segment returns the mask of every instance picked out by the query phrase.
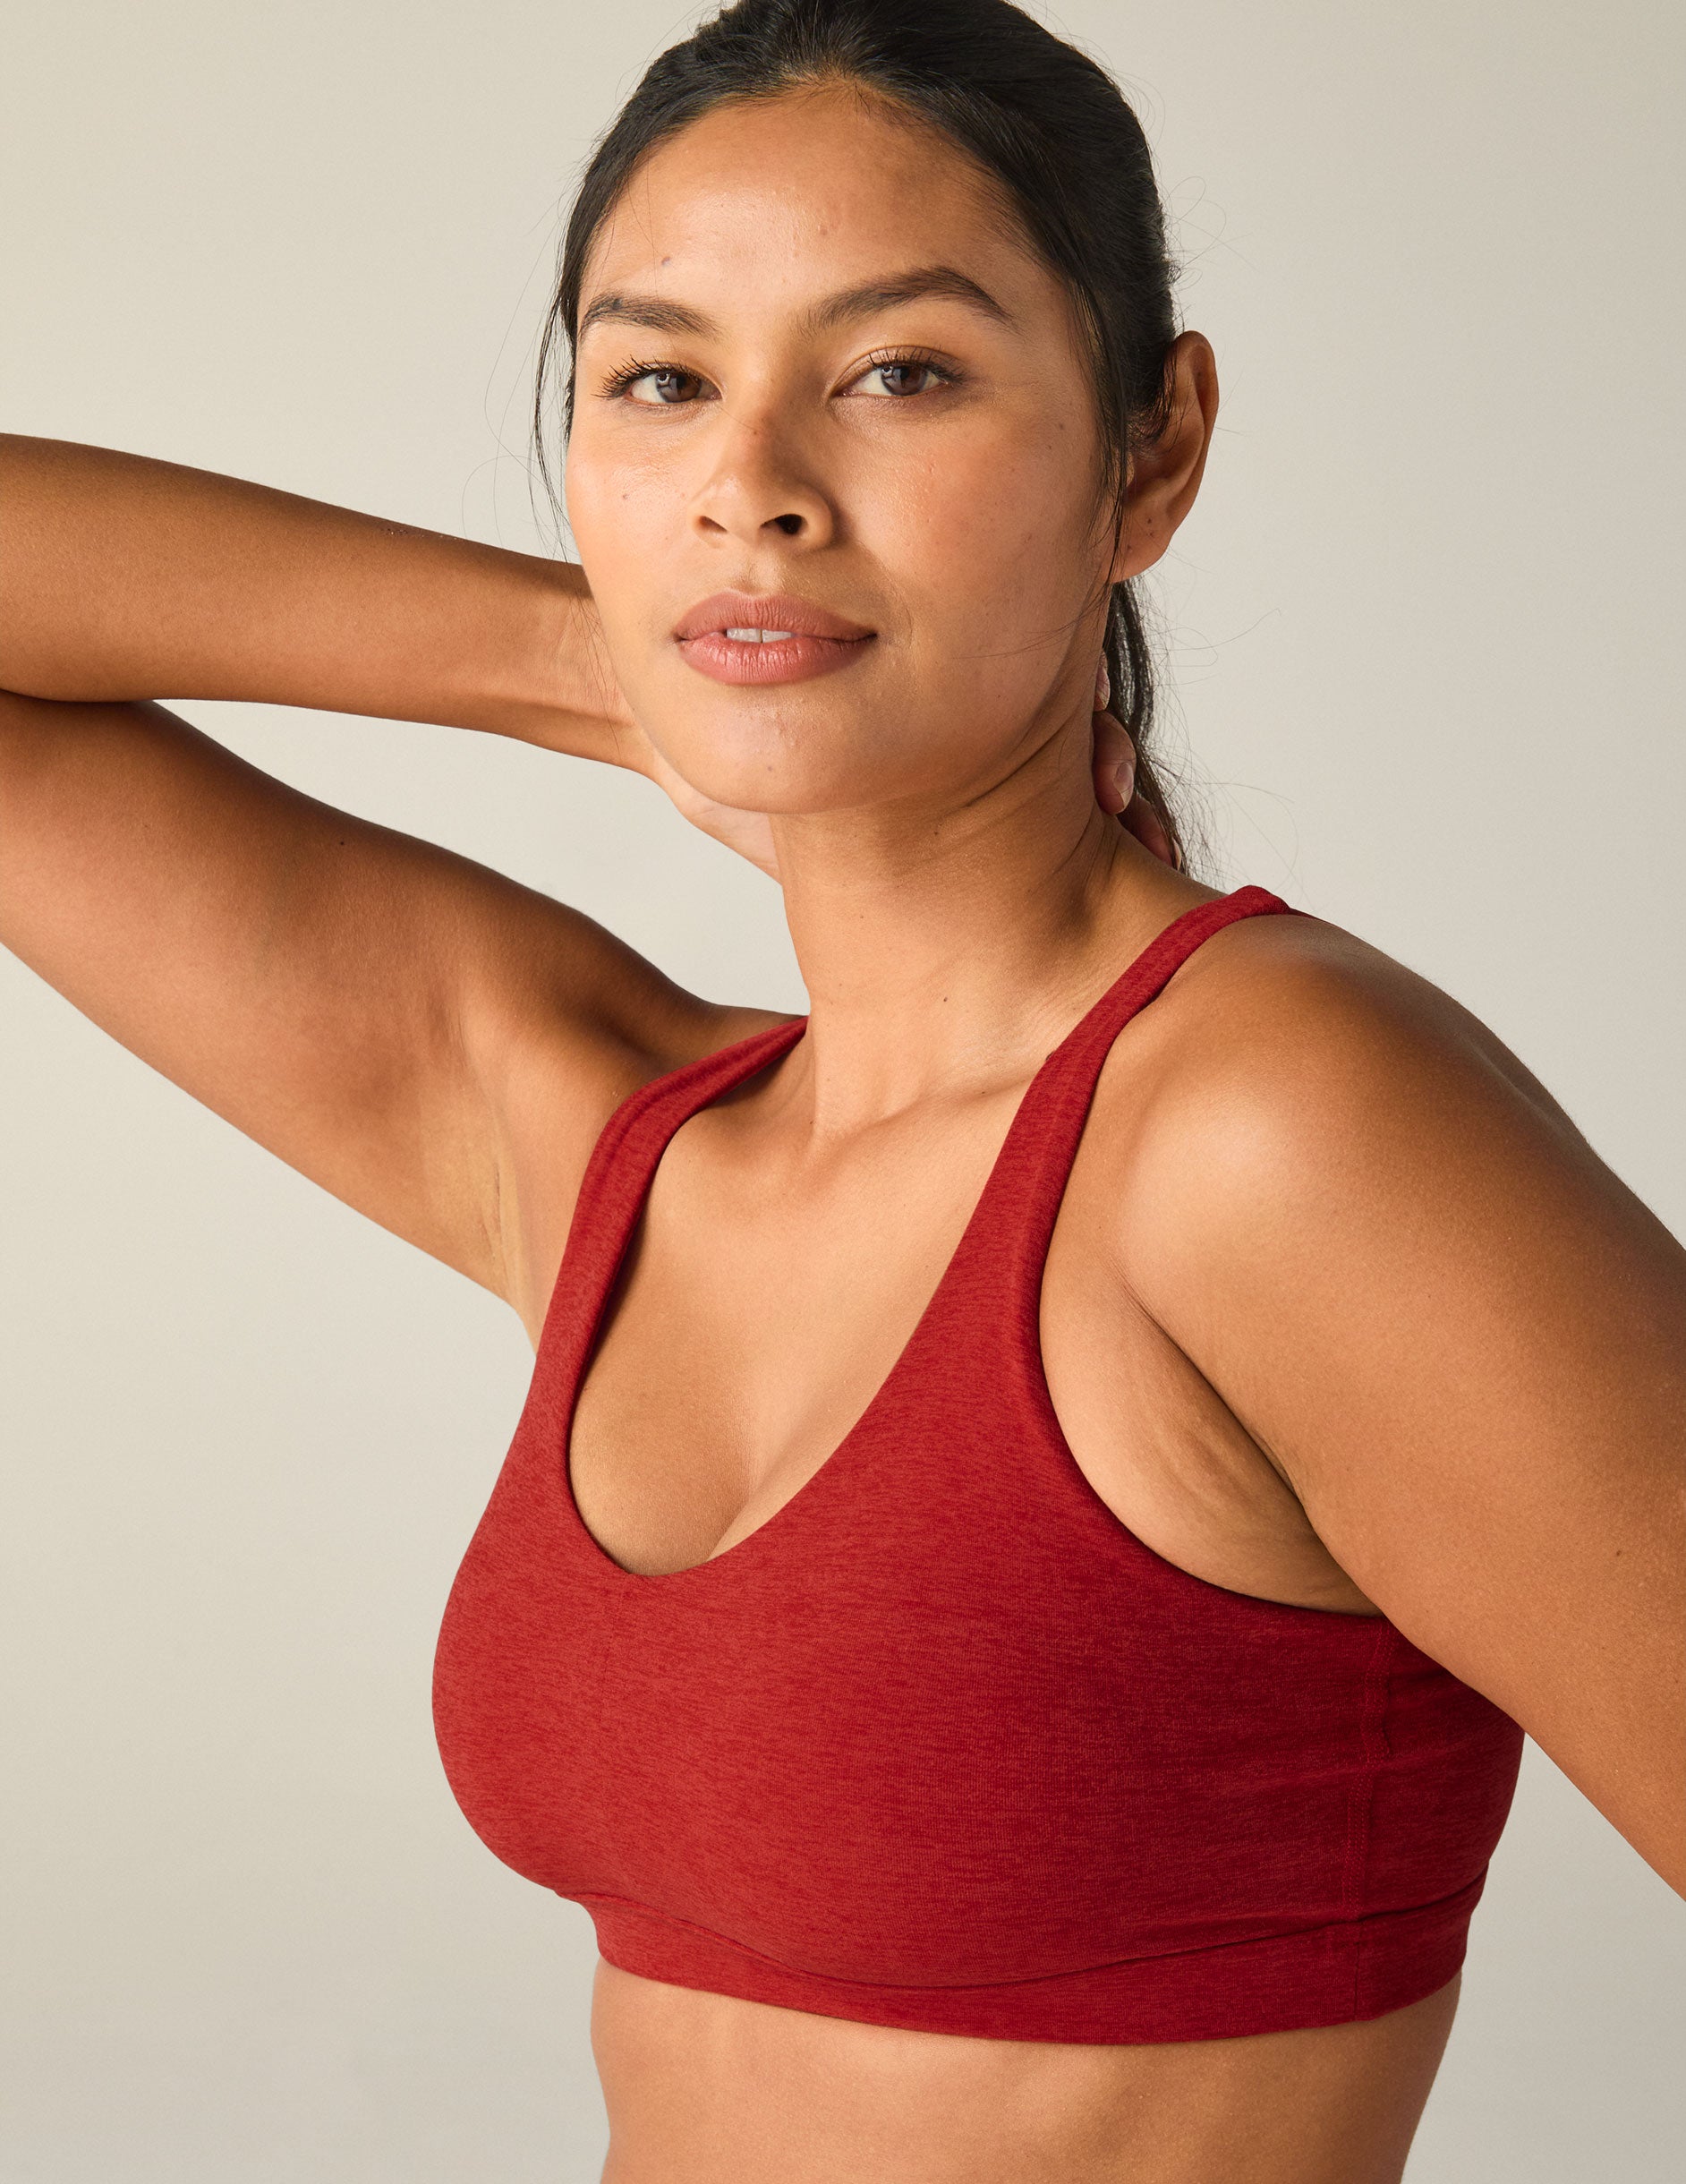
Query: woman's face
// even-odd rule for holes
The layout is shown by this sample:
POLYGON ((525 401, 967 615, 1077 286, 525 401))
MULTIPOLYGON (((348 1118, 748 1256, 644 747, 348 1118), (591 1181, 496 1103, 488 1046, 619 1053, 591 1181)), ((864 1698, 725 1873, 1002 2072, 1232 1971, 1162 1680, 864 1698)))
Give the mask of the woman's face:
POLYGON ((1052 736, 1086 725, 1113 556, 1094 502, 1103 454, 1074 312, 1060 284, 1027 249, 971 163, 941 137, 871 98, 835 87, 712 110, 649 158, 598 235, 582 292, 575 420, 566 471, 569 517, 627 702, 660 753, 697 790, 725 803, 782 815, 966 799, 994 787, 1052 736), (822 609, 864 636, 817 645, 679 635, 692 611, 731 592, 752 595, 695 619, 737 627, 787 627, 796 615, 770 594, 822 609))

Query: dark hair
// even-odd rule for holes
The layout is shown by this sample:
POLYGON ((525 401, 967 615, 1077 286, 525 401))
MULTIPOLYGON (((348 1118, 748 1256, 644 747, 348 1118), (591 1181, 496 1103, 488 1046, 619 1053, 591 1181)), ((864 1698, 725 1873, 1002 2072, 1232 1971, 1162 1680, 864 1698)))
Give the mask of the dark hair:
MULTIPOLYGON (((1148 147, 1137 116, 1104 69, 1005 0, 738 0, 656 58, 591 155, 568 218, 555 294, 541 343, 534 414, 542 475, 554 482, 543 448, 547 407, 563 336, 570 356, 563 403, 565 439, 575 413, 574 354, 584 266, 600 228, 645 156, 716 105, 832 82, 856 83, 898 102, 969 154, 999 190, 1036 251, 1069 291, 1085 336, 1105 460, 1094 507, 1120 520, 1128 452, 1154 441, 1168 422, 1167 353, 1177 334, 1172 292, 1176 276, 1148 147)), ((1178 825, 1145 746, 1155 714, 1155 673, 1135 580, 1112 586, 1104 643, 1113 710, 1137 745, 1137 788, 1160 815, 1182 861, 1178 825)))

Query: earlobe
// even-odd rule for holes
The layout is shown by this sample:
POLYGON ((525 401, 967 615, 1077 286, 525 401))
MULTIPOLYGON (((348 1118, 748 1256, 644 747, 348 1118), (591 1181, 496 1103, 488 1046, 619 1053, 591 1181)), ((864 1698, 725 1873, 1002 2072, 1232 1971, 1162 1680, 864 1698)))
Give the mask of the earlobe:
POLYGON ((1137 550, 1140 541, 1133 538, 1128 524, 1121 533, 1109 576, 1109 584, 1115 585, 1124 582, 1150 564, 1142 561, 1137 550))
POLYGON ((1154 519, 1153 504, 1156 491, 1161 491, 1151 467, 1145 477, 1136 456, 1131 457, 1126 501, 1121 510, 1108 580, 1114 586, 1141 573, 1159 559, 1162 547, 1154 544, 1158 526, 1154 519))

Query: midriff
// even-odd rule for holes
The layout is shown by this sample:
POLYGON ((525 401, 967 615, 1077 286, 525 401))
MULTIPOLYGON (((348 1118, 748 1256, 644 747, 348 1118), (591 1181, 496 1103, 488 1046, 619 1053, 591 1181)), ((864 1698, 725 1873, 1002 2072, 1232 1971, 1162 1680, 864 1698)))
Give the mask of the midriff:
POLYGON ((846 2021, 647 1980, 599 1962, 591 2035, 612 2131, 603 2184, 1397 2184, 1456 2011, 1458 1979, 1409 2007, 1368 2021, 1223 2040, 1127 2046, 976 2039, 846 2021))

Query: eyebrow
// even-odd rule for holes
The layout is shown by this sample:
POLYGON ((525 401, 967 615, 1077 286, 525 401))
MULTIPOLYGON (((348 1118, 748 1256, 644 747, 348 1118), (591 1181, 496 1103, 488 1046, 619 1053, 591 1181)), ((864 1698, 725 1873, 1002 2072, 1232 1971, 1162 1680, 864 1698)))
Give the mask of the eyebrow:
MULTIPOLYGON (((975 279, 954 268, 933 265, 882 277, 833 294, 810 307, 800 321, 800 332, 809 336, 831 330, 862 318, 926 297, 938 296, 961 302, 998 323, 1014 328, 1018 323, 1010 313, 975 279)), ((721 330, 712 320, 687 306, 655 296, 608 292, 596 297, 580 319, 578 337, 581 341, 592 326, 610 320, 668 333, 714 337, 721 330)))

